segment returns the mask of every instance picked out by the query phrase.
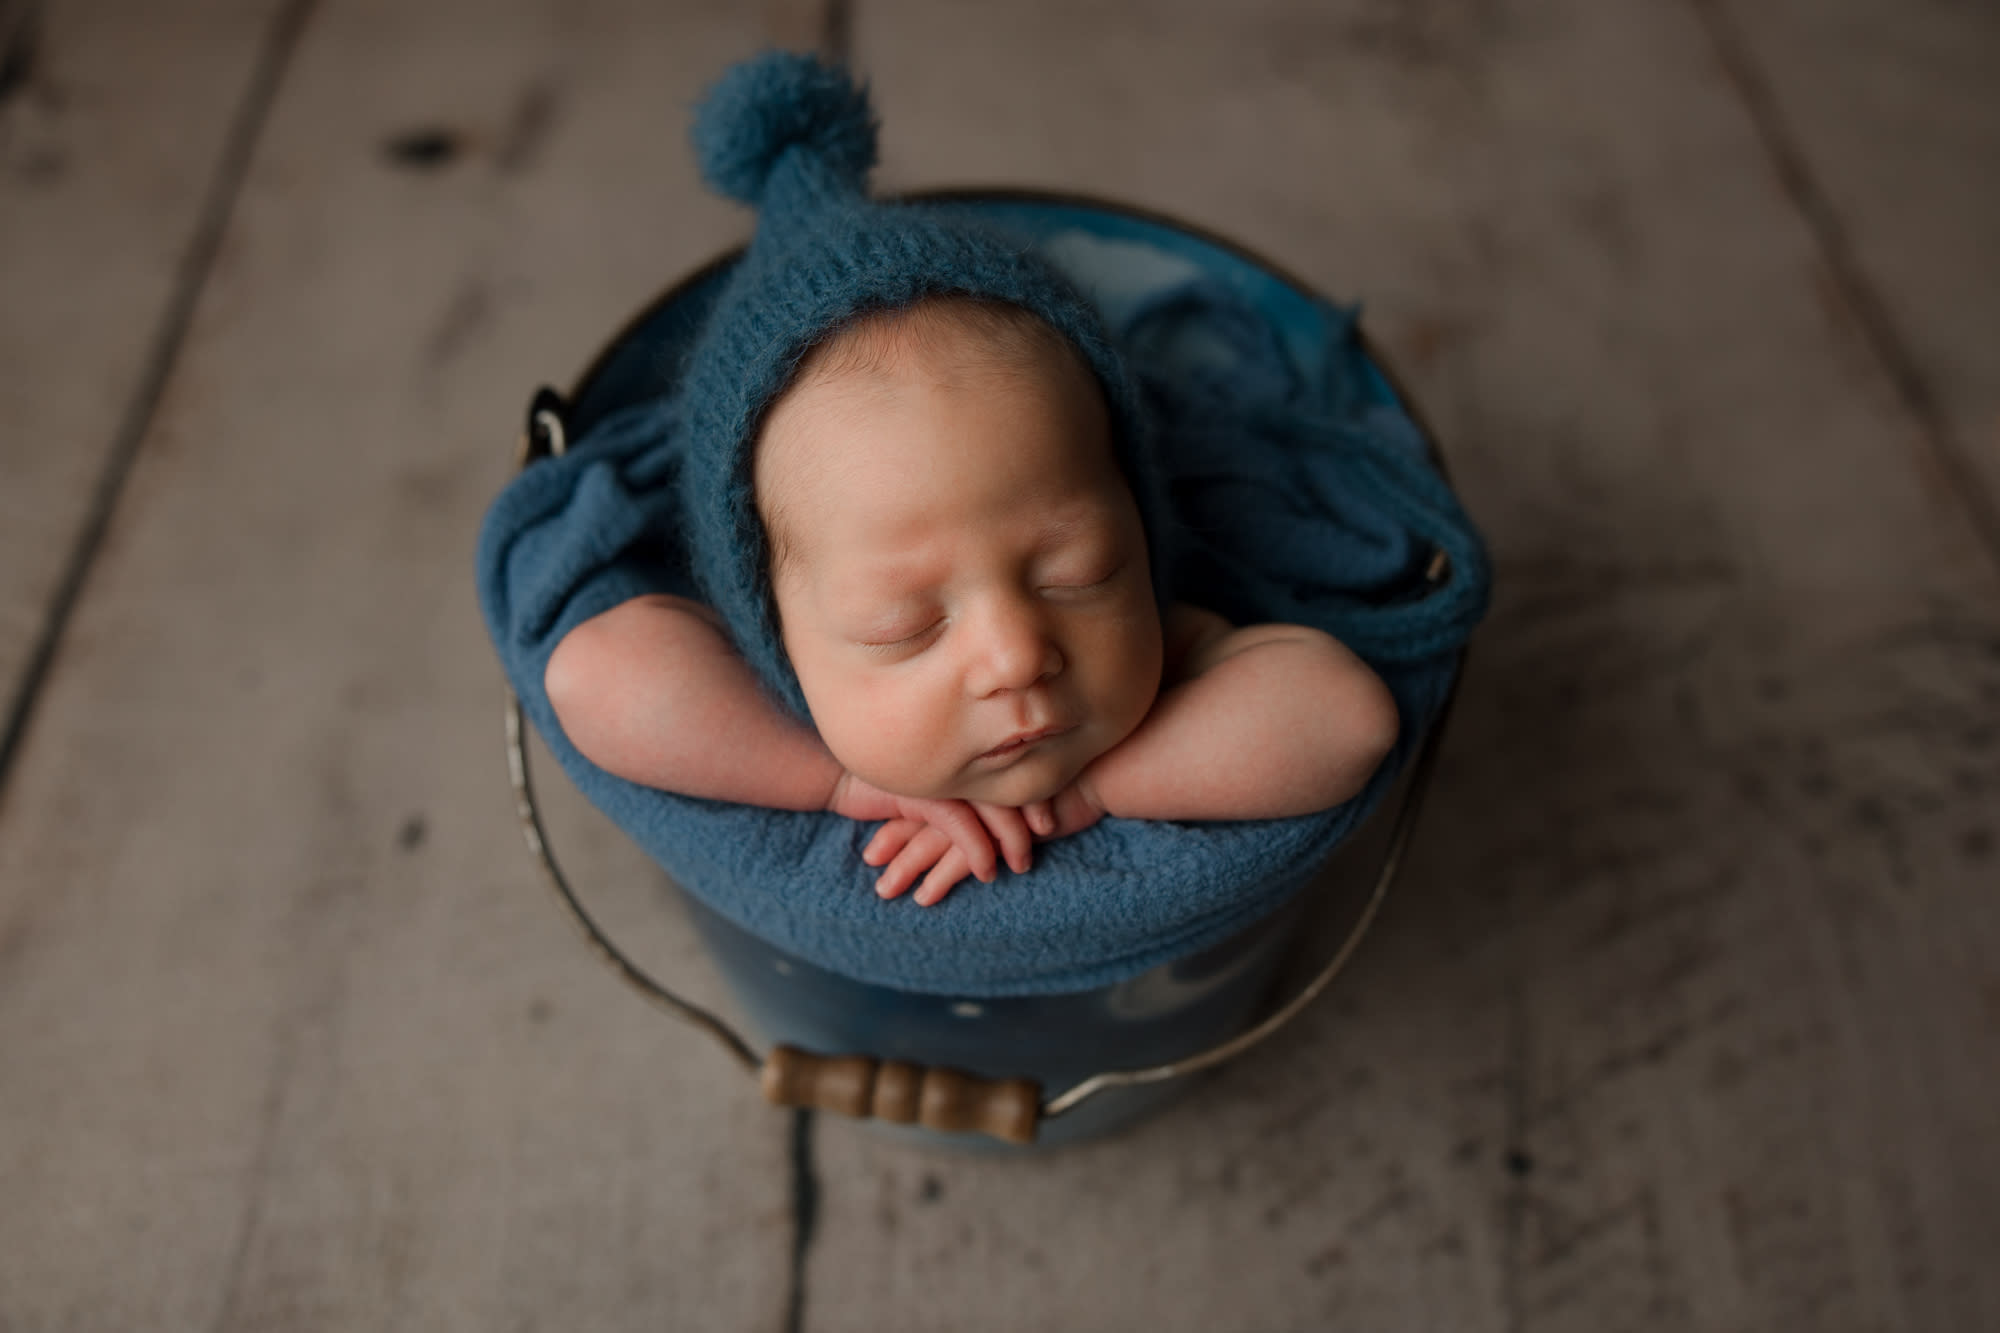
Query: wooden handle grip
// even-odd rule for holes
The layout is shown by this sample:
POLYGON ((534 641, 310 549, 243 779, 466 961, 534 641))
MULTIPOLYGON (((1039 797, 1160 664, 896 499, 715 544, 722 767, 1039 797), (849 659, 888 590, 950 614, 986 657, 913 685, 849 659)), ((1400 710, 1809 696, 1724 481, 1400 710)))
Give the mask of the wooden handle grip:
POLYGON ((1039 1085, 1028 1079, 984 1079, 956 1071, 861 1056, 823 1057, 785 1045, 774 1047, 762 1065, 761 1082, 765 1100, 781 1106, 828 1109, 859 1118, 874 1118, 949 1132, 980 1132, 1012 1143, 1027 1144, 1034 1140, 1040 1108, 1039 1085))

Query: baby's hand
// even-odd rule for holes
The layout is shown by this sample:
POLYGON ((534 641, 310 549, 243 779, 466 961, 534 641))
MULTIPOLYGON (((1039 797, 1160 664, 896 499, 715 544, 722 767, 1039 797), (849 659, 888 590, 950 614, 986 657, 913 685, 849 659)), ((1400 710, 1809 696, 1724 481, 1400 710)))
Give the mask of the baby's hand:
POLYGON ((1049 840, 1065 837, 1093 826, 1104 817, 1105 811, 1088 788, 1084 777, 1080 777, 1050 799, 1023 808, 1023 814, 1039 840, 1049 840))
POLYGON ((901 896, 920 873, 924 877, 916 892, 915 901, 922 906, 934 905, 971 871, 964 853, 936 828, 917 820, 899 819, 884 825, 863 851, 862 858, 867 865, 885 867, 875 884, 876 893, 885 900, 901 896))
POLYGON ((895 845, 881 854, 884 861, 899 855, 918 830, 929 829, 933 835, 877 887, 886 898, 905 891, 918 871, 935 865, 947 845, 961 858, 950 877, 932 885, 928 879, 918 901, 934 902, 968 872, 987 883, 997 876, 996 840, 1009 868, 1024 874, 1031 862, 1032 835, 1018 810, 984 803, 905 797, 887 793, 848 773, 838 781, 826 809, 856 820, 888 819, 892 823, 871 842, 870 849, 882 844, 889 827, 900 831, 887 839, 895 845))
MULTIPOLYGON (((923 907, 935 904, 969 873, 977 873, 963 841, 933 821, 905 815, 885 823, 862 852, 865 864, 886 867, 876 883, 876 893, 887 900, 901 895, 922 875, 914 900, 923 907)), ((951 801, 928 804, 968 808, 976 817, 981 829, 998 841, 1010 869, 1023 874, 1030 868, 1032 834, 1029 821, 1022 810, 985 803, 951 801)), ((977 876, 990 883, 993 874, 977 876)))
MULTIPOLYGON (((928 906, 938 901, 971 871, 963 850, 948 834, 918 818, 898 818, 885 823, 862 853, 866 864, 887 867, 875 886, 882 897, 891 899, 906 891, 918 875, 928 871, 914 898, 919 904, 928 906)), ((1010 868, 1021 874, 1029 868, 1027 848, 1014 842, 1024 829, 1038 841, 1073 835, 1097 823, 1105 813, 1081 778, 1051 798, 1015 809, 972 802, 972 808, 986 828, 1002 841, 1010 868)))

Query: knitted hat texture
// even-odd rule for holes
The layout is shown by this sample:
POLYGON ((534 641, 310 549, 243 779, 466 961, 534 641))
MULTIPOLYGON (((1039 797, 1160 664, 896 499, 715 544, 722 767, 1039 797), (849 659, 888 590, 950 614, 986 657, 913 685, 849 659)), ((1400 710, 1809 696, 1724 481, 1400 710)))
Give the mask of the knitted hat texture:
POLYGON ((759 209, 758 226, 691 353, 681 391, 686 439, 681 500, 692 569, 701 593, 723 618, 737 647, 771 693, 804 720, 810 713, 783 648, 767 577, 768 541, 753 499, 752 451, 764 417, 814 343, 856 316, 950 295, 1007 302, 1039 316, 1069 340, 1096 374, 1110 410, 1117 453, 1145 521, 1156 589, 1165 588, 1165 492, 1131 378, 1089 304, 1026 244, 945 205, 876 202, 865 191, 876 156, 876 126, 866 94, 844 71, 799 53, 771 52, 729 69, 699 108, 692 135, 704 177, 718 192, 759 209))

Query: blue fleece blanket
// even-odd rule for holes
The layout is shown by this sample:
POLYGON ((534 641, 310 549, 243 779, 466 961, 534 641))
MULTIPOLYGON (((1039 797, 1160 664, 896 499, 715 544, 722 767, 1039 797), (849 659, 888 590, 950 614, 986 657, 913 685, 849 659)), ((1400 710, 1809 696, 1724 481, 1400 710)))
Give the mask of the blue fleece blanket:
POLYGON ((1402 710, 1402 741, 1363 793, 1343 806, 1312 816, 1257 822, 1173 823, 1108 819, 1079 835, 1038 846, 1032 871, 984 885, 967 881, 936 907, 877 899, 859 853, 876 827, 831 815, 776 811, 682 797, 627 783, 591 765, 566 740, 540 684, 552 649, 574 625, 642 592, 693 593, 676 528, 677 406, 670 392, 604 411, 565 455, 532 464, 496 499, 480 535, 478 585, 491 636, 528 714, 571 779, 688 890, 741 927, 814 964, 870 984, 970 998, 1067 992, 1106 986, 1219 941, 1285 903, 1381 797, 1448 697, 1460 646, 1485 609, 1488 567, 1476 533, 1427 457, 1424 441, 1363 354, 1348 313, 1314 302, 1302 332, 1298 309, 1276 320, 1239 288, 1193 270, 1124 283, 1117 246, 1067 233, 1046 242, 1051 254, 1069 254, 1138 372, 1159 429, 1177 520, 1174 596, 1218 611, 1238 624, 1276 620, 1317 625, 1344 640, 1383 676, 1402 710))

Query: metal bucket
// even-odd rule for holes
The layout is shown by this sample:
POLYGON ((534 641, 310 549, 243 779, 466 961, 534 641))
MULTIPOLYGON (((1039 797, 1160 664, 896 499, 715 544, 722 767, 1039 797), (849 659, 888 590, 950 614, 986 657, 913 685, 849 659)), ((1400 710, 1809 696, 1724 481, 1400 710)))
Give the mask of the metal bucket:
MULTIPOLYGON (((1216 1066, 1274 1034, 1327 986, 1353 953, 1385 896, 1409 837, 1450 707, 1446 705, 1380 808, 1294 901, 1233 937, 1116 984, 1069 994, 996 999, 906 992, 833 973, 775 947, 683 893, 690 919, 765 1047, 764 1055, 723 1020, 683 999, 638 968, 602 931, 562 875, 546 844, 529 778, 519 703, 510 700, 507 736, 523 830, 566 910, 604 960, 648 999, 709 1032, 739 1064, 759 1075, 767 1098, 779 1104, 834 1109, 907 1128, 896 1130, 956 1146, 1055 1146, 1123 1127, 1169 1101, 1196 1072, 1216 1066), (1302 940, 1317 941, 1324 961, 1309 969, 1285 999, 1272 995, 1282 969, 1302 940)), ((531 404, 522 464, 556 453, 611 411, 662 389, 661 370, 698 330, 739 251, 733 250, 673 286, 612 338, 566 397, 544 389, 531 404)), ((1196 265, 1213 265, 1309 305, 1319 300, 1306 286, 1234 245, 1157 215, 1080 197, 987 190, 914 196, 995 212, 1014 222, 1054 219, 1115 224, 1120 233, 1150 236, 1196 265)), ((1370 348, 1379 392, 1416 415, 1370 348)))

